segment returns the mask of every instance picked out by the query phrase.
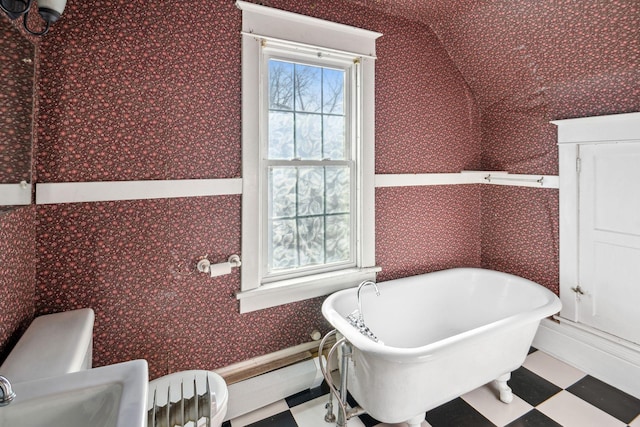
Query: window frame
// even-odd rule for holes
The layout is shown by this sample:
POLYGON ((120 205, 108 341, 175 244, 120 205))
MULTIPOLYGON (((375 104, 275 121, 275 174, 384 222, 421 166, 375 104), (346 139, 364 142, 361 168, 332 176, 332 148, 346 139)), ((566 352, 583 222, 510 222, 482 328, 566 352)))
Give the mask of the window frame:
MULTIPOLYGON (((249 3, 237 0, 236 4, 242 11, 242 122, 243 176, 242 207, 242 253, 241 290, 236 295, 243 313, 328 294, 341 289, 355 286, 362 280, 373 279, 380 268, 375 266, 374 167, 374 81, 375 41, 382 34, 249 3), (351 208, 357 225, 355 232, 355 266, 296 277, 285 277, 280 280, 263 280, 262 235, 265 239, 267 219, 255 214, 262 211, 266 199, 263 157, 266 124, 263 94, 267 92, 263 85, 268 83, 263 48, 271 49, 284 48, 302 55, 320 51, 327 55, 342 58, 355 58, 358 78, 353 86, 358 88, 352 97, 357 105, 354 111, 357 128, 353 129, 353 160, 356 164, 355 205, 351 208)), ((291 60, 296 61, 293 53, 291 60)))

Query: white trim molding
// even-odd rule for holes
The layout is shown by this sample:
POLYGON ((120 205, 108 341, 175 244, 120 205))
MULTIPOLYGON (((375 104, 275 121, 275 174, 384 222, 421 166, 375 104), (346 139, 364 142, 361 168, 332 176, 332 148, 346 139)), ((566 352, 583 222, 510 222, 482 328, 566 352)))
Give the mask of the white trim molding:
POLYGON ((10 206, 27 205, 31 204, 32 184, 31 184, 24 181, 20 183, 4 184, 0 184, 0 206, 10 206))
MULTIPOLYGON (((155 180, 129 181, 36 183, 36 204, 76 203, 167 198, 176 198, 243 194, 243 178, 238 178, 220 179, 155 180)), ((550 175, 523 175, 492 171, 464 171, 460 173, 394 174, 378 174, 374 176, 375 188, 442 185, 485 184, 533 187, 540 188, 558 188, 558 177, 550 175)), ((27 205, 31 203, 31 184, 0 184, 0 205, 27 205)))
POLYGON ((206 179, 172 180, 126 181, 87 182, 52 183, 36 183, 36 204, 74 203, 107 201, 191 197, 242 194, 242 178, 232 178, 230 179, 206 179))
POLYGON ((375 188, 394 187, 419 186, 445 185, 466 184, 477 184, 483 182, 483 177, 487 173, 479 172, 465 172, 461 173, 436 173, 414 174, 375 174, 375 188))
POLYGON ((579 178, 581 167, 581 146, 589 146, 593 144, 616 144, 637 141, 640 129, 640 112, 562 120, 550 122, 558 126, 559 165, 560 173, 560 295, 563 305, 560 317, 556 317, 556 321, 546 319, 542 322, 532 345, 582 370, 587 373, 640 399, 640 345, 625 340, 596 329, 579 322, 578 294, 572 290, 580 284, 579 277, 579 178))
POLYGON ((640 112, 629 113, 599 116, 569 119, 552 121, 550 122, 558 127, 558 144, 569 143, 606 142, 622 142, 638 139, 638 124, 640 121, 640 112))
POLYGON ((534 347, 547 353, 635 397, 640 398, 640 346, 620 339, 580 324, 561 318, 556 318, 559 322, 548 319, 543 319, 533 342, 534 347))
MULTIPOLYGON (((591 307, 582 306, 586 303, 575 290, 580 289, 581 281, 581 245, 586 240, 581 237, 581 216, 585 211, 580 209, 580 176, 594 169, 584 166, 589 164, 589 154, 596 144, 630 144, 640 142, 640 112, 552 121, 558 128, 558 142, 560 181, 559 194, 559 248, 560 298, 562 302, 562 309, 557 319, 559 323, 548 321, 541 323, 535 346, 640 399, 640 345, 633 343, 586 325, 580 312, 587 313, 587 322, 591 307)), ((588 289, 584 290, 589 295, 588 289)))
POLYGON ((381 271, 381 267, 371 267, 355 268, 325 273, 263 285, 257 288, 236 293, 236 297, 240 302, 240 313, 245 313, 288 303, 330 294, 339 290, 358 286, 364 280, 375 280, 377 272, 381 271))
POLYGON ((375 58, 375 40, 380 37, 381 33, 371 31, 303 15, 263 6, 238 0, 235 5, 242 10, 242 29, 243 35, 251 35, 258 38, 263 37, 304 45, 318 47, 318 46, 340 52, 375 58))
MULTIPOLYGON (((176 198, 243 194, 243 178, 238 178, 218 179, 156 180, 130 181, 36 183, 36 204, 76 203, 167 198, 176 198)), ((558 188, 558 176, 546 175, 523 175, 492 171, 464 171, 460 173, 394 174, 378 174, 374 176, 375 188, 442 185, 485 184, 533 187, 540 188, 558 188)), ((31 184, 0 184, 0 205, 27 205, 31 203, 31 184)))
POLYGON ((514 186, 520 186, 538 188, 559 188, 559 176, 551 175, 512 174, 502 171, 463 171, 459 173, 437 173, 415 174, 375 174, 375 188, 392 187, 446 185, 475 184, 484 184, 514 186))

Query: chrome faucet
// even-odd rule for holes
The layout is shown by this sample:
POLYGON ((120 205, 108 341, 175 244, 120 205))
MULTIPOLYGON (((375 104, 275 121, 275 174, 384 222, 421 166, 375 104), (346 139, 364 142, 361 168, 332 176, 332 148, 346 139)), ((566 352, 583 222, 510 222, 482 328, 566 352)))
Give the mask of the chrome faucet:
POLYGON ((0 396, 0 406, 4 406, 9 404, 16 396, 15 392, 13 392, 11 384, 7 378, 1 375, 0 376, 0 392, 2 393, 0 396))
POLYGON ((375 282, 368 280, 361 282, 358 287, 357 292, 357 306, 359 307, 346 317, 349 323, 355 328, 362 334, 366 336, 375 342, 381 342, 378 338, 365 324, 362 309, 361 302, 360 293, 363 288, 368 285, 372 285, 375 289, 377 297, 381 294, 375 282))
POLYGON ((376 295, 379 296, 380 294, 379 290, 375 282, 374 282, 370 280, 365 280, 358 286, 357 293, 357 302, 359 315, 359 319, 362 324, 364 324, 364 319, 363 312, 361 306, 361 302, 360 293, 362 289, 363 288, 368 285, 372 285, 375 289, 376 295))

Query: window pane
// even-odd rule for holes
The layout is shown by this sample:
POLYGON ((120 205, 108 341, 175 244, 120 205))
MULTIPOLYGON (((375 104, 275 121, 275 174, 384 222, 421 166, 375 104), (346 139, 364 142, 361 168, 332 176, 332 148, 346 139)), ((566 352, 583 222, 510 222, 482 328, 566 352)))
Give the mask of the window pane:
POLYGON ((297 243, 296 220, 275 220, 271 222, 271 228, 270 232, 272 243, 269 253, 269 263, 272 270, 292 268, 298 266, 297 253, 297 243))
POLYGON ((286 217, 293 218, 296 214, 296 193, 297 173, 296 168, 276 167, 270 168, 269 181, 269 185, 271 201, 270 208, 270 217, 276 219, 286 217))
POLYGON ((305 266, 325 263, 324 262, 324 219, 321 215, 320 217, 300 218, 298 221, 299 255, 300 266, 305 266))
POLYGON ((269 114, 268 154, 270 159, 290 159, 294 157, 293 122, 294 120, 293 113, 270 111, 269 114))
POLYGON ((299 168, 298 177, 298 216, 318 215, 324 213, 324 167, 305 167, 299 168))
POLYGON ((344 116, 323 116, 323 158, 326 158, 334 160, 342 160, 346 159, 345 146, 345 121, 344 116))
POLYGON ((323 113, 328 114, 344 114, 344 86, 345 74, 343 70, 338 70, 323 68, 323 113))
POLYGON ((277 110, 293 110, 294 83, 293 74, 294 65, 291 63, 273 60, 269 60, 269 108, 277 110))
POLYGON ((322 77, 321 72, 322 68, 319 67, 295 64, 295 76, 294 80, 295 96, 295 110, 306 112, 320 112, 322 103, 322 77))
POLYGON ((268 167, 268 201, 269 227, 268 270, 273 273, 282 273, 299 268, 334 263, 352 261, 351 214, 352 182, 352 166, 296 165, 294 159, 314 161, 350 159, 345 102, 345 71, 310 65, 269 59, 269 98, 268 159, 293 161, 286 166, 273 164, 268 167))
POLYGON ((326 217, 326 258, 325 263, 347 261, 350 259, 350 244, 351 240, 350 231, 350 215, 346 214, 344 215, 335 215, 326 217))
POLYGON ((296 113, 295 120, 296 157, 308 160, 320 160, 322 157, 322 116, 317 114, 296 113))
POLYGON ((350 201, 351 197, 350 190, 350 168, 345 166, 346 167, 326 167, 326 213, 346 213, 350 212, 350 201))
POLYGON ((345 127, 344 88, 346 71, 269 59, 269 126, 268 155, 270 159, 288 160, 295 158, 306 160, 314 160, 327 159, 340 160, 348 158, 348 147, 345 127))

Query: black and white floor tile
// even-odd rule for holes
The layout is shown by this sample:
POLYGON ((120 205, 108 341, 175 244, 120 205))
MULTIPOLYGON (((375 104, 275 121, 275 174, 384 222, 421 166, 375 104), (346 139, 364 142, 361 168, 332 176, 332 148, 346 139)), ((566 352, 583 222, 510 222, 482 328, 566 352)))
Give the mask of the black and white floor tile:
MULTIPOLYGON (((514 399, 509 405, 501 402, 491 384, 483 386, 428 412, 422 427, 616 427, 640 427, 640 400, 596 379, 560 361, 541 351, 531 351, 521 368, 513 372, 509 384, 514 393, 514 399)), ((224 427, 333 427, 324 421, 328 388, 324 385, 315 389, 302 392, 251 413, 225 422, 224 427)), ((407 424, 389 424, 381 423, 366 415, 350 419, 347 427, 403 427, 407 424)))

